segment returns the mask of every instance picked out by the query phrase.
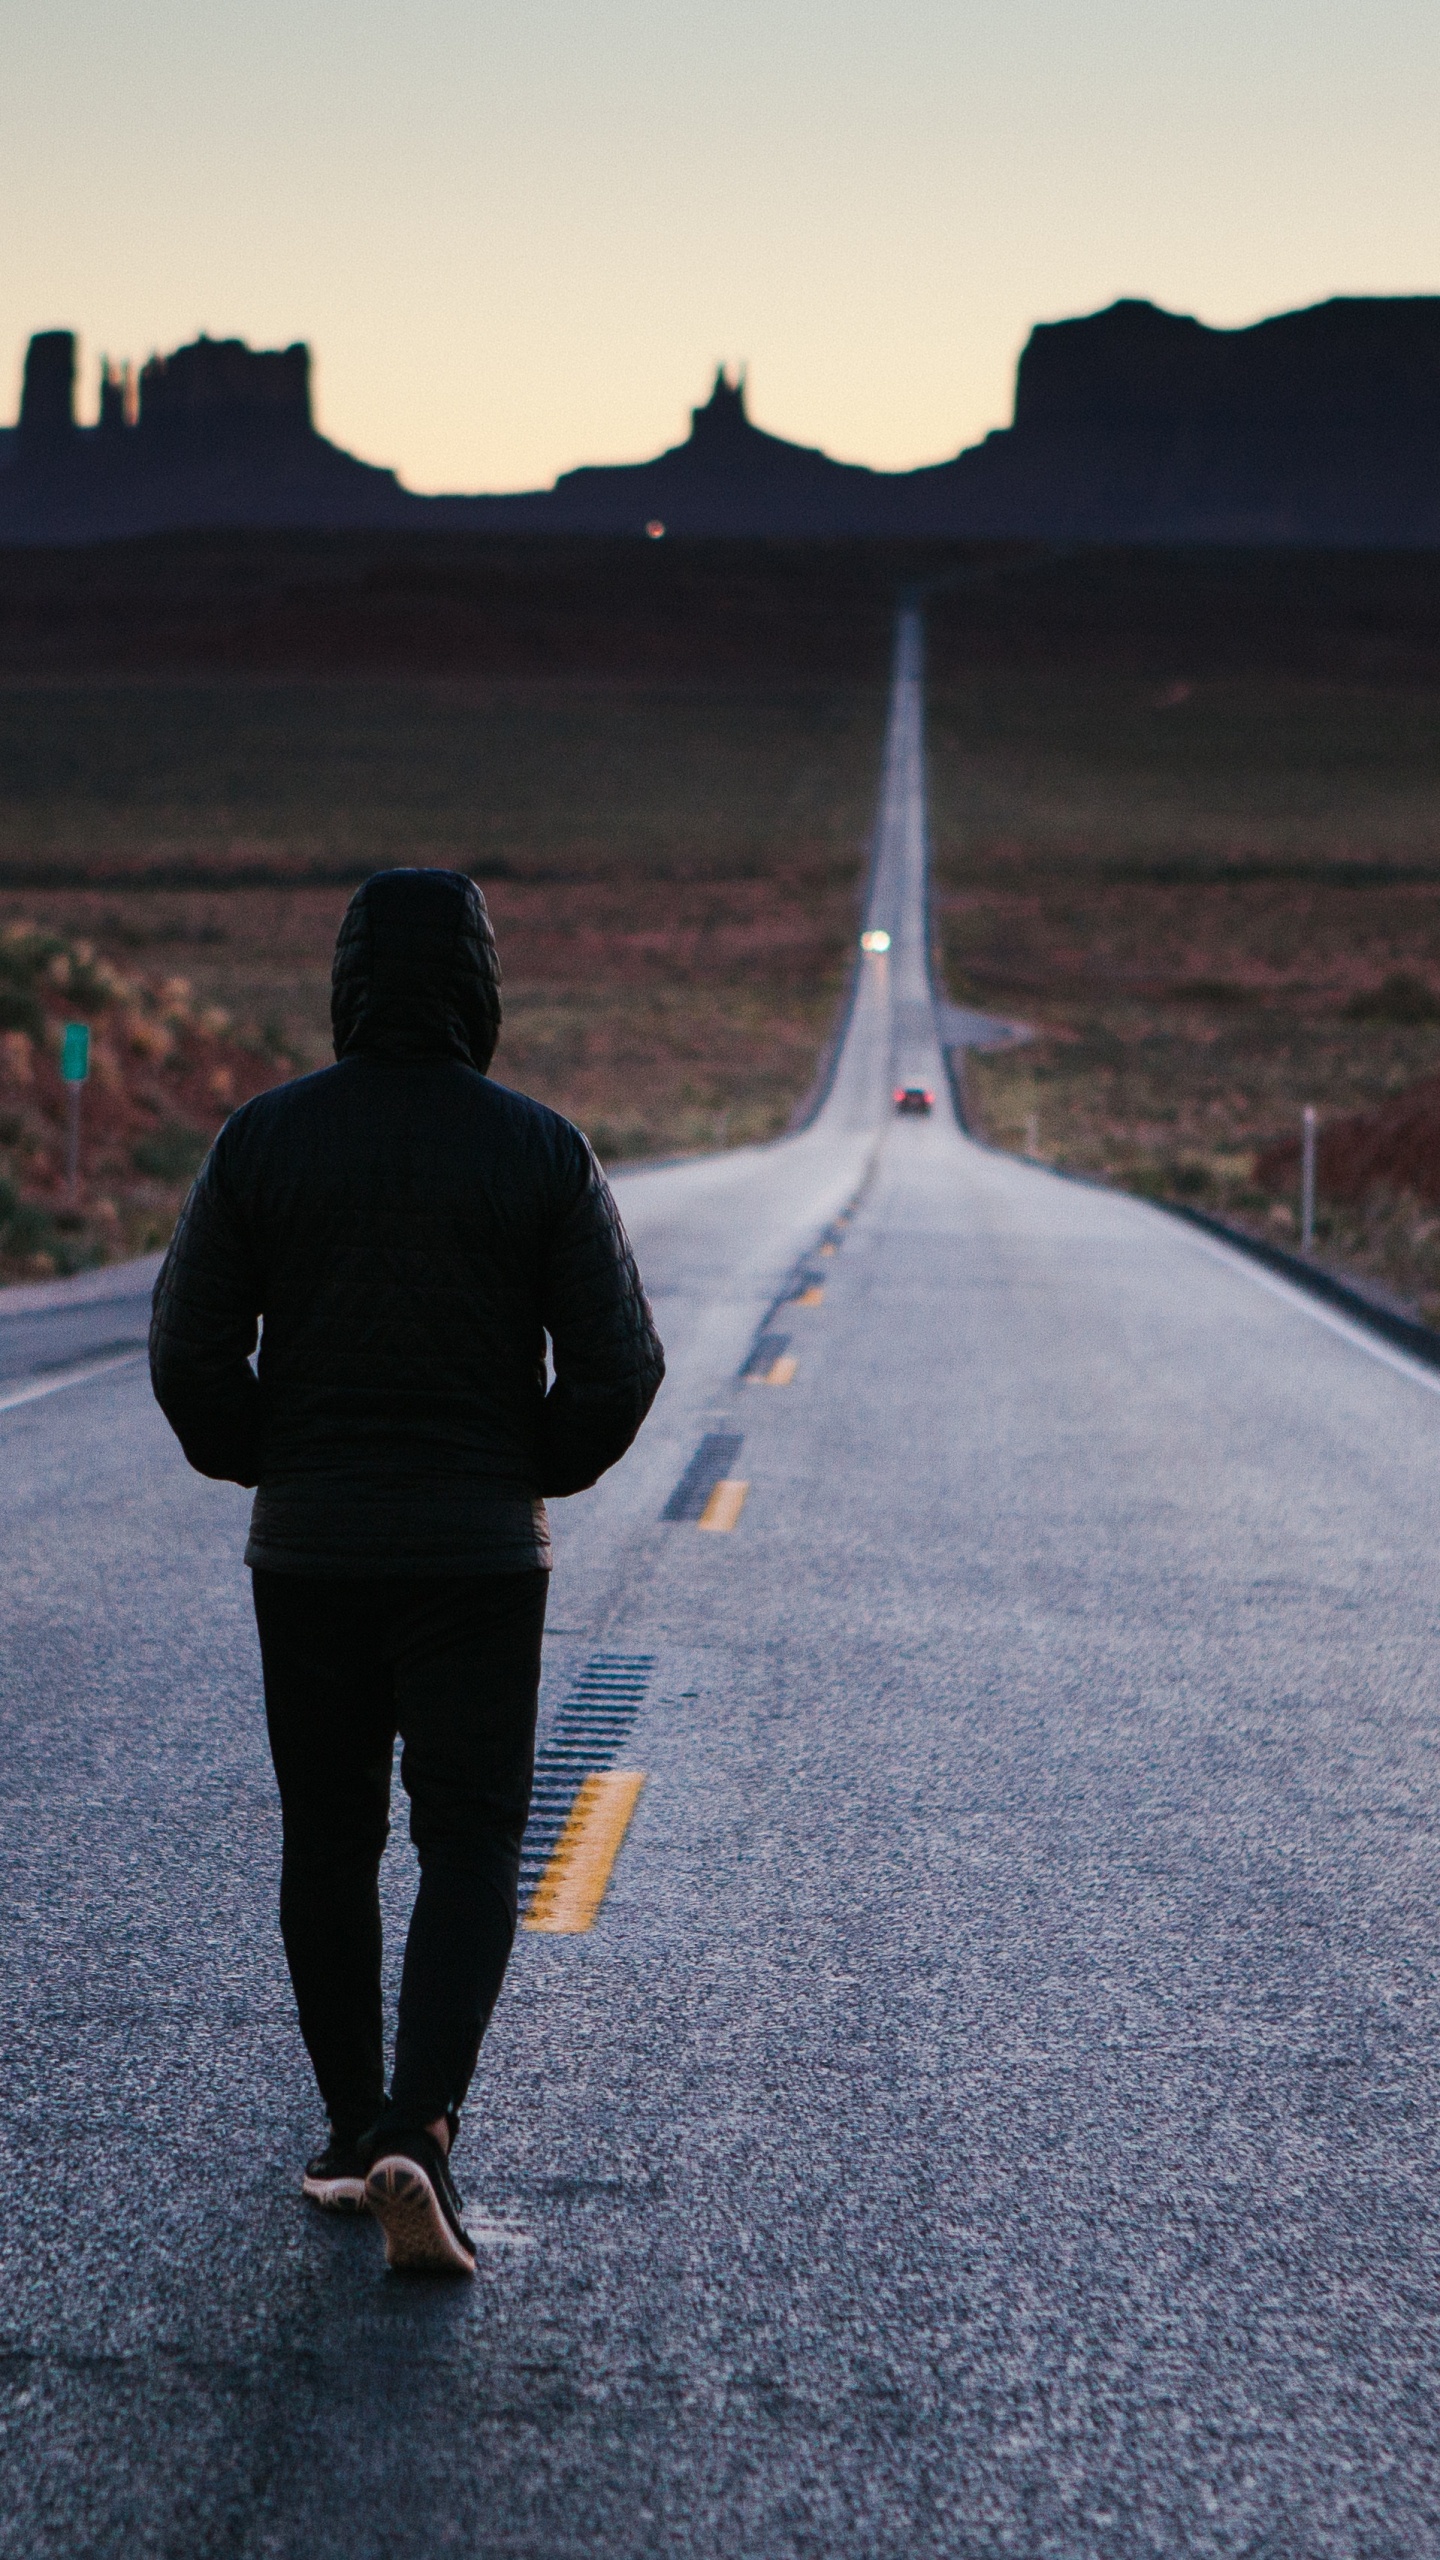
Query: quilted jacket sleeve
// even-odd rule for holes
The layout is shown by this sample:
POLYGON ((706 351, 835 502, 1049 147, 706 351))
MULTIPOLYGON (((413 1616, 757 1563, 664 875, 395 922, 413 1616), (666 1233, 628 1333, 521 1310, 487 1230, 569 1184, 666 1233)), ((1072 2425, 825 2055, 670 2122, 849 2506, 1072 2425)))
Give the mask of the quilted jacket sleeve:
POLYGON ((637 1434, 664 1377, 664 1354, 615 1203, 589 1145, 575 1132, 575 1150, 549 1237, 540 1313, 551 1338, 555 1375, 542 1416, 542 1493, 556 1497, 585 1489, 622 1456, 637 1434))
POLYGON ((155 1285, 150 1333, 150 1367, 155 1394, 191 1465, 204 1475, 252 1487, 258 1478, 259 1387, 249 1361, 258 1337, 259 1293, 242 1221, 224 1176, 224 1132, 198 1174, 155 1285))

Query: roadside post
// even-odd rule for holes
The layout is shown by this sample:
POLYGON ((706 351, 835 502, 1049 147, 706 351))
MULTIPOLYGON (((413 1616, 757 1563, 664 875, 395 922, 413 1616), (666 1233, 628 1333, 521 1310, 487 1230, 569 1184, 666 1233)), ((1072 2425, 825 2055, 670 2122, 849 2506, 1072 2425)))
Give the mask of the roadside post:
POLYGON ((1302 1122, 1301 1243, 1301 1253, 1308 1255, 1313 1248, 1316 1196, 1317 1114, 1314 1106, 1304 1106, 1302 1122))
POLYGON ((73 1205, 78 1193, 81 1110, 81 1095, 89 1070, 90 1031, 87 1024, 74 1022, 65 1024, 61 1055, 61 1075, 67 1089, 68 1129, 66 1181, 68 1195, 73 1205))

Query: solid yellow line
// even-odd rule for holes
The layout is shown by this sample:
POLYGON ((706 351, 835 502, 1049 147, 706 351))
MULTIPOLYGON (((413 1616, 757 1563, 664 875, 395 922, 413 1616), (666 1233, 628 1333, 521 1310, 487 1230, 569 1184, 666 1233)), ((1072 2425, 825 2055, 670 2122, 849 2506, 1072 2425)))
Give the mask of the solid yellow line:
POLYGON ((644 1773, 618 1771, 588 1776, 580 1786, 562 1835, 539 1881, 523 1925, 528 1930, 552 1934, 578 1934, 590 1930, 597 1916, 611 1873, 645 1781, 644 1773))
POLYGON ((788 1385, 794 1378, 799 1364, 795 1355, 785 1354, 778 1357, 766 1373, 764 1383, 773 1387, 788 1385))
POLYGON ((796 1306, 807 1307, 819 1306, 823 1301, 824 1293, 823 1284, 811 1284, 792 1301, 796 1306))
POLYGON ((733 1530, 740 1516, 748 1490, 748 1481, 731 1479, 716 1482, 697 1523, 699 1529, 716 1532, 727 1532, 733 1530))

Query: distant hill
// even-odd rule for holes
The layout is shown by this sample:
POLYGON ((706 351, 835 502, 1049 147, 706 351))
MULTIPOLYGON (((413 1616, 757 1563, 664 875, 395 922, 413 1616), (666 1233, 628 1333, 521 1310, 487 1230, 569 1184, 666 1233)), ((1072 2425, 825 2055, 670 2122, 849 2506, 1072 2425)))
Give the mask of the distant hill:
POLYGON ((74 417, 75 339, 63 330, 31 339, 18 426, 0 436, 0 542, 69 543, 190 527, 457 529, 478 532, 639 535, 651 528, 688 537, 1020 539, 1415 547, 1440 544, 1440 297, 1338 299, 1237 330, 1217 330, 1139 300, 1033 330, 1019 363, 1013 424, 943 463, 901 474, 848 465, 755 427, 742 385, 720 372, 685 441, 648 462, 571 470, 545 490, 500 496, 420 497, 316 433, 310 405, 308 349, 264 351, 206 338, 130 373, 105 366, 98 424, 81 428, 74 417))

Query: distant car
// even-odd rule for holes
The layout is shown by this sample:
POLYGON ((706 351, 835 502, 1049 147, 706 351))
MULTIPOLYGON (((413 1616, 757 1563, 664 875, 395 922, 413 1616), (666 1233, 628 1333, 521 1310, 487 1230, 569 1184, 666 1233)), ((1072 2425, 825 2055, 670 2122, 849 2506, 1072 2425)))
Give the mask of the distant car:
POLYGON ((931 1090, 918 1083, 896 1087, 893 1098, 895 1111, 904 1114, 929 1114, 933 1108, 934 1096, 931 1090))

